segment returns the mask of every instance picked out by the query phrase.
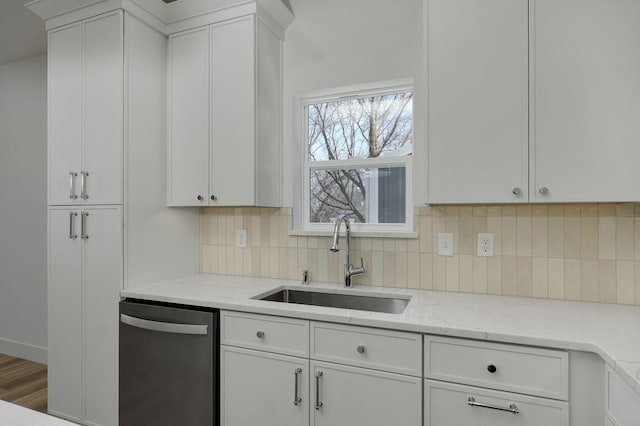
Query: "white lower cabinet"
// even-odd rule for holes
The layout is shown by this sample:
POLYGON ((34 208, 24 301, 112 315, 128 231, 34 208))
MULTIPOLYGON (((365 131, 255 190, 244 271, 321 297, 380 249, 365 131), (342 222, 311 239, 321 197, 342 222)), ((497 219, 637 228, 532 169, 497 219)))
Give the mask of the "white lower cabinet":
POLYGON ((569 426, 569 357, 567 352, 563 351, 463 339, 424 335, 424 426, 569 426))
POLYGON ((282 426, 294 425, 335 426, 348 425, 387 426, 391 425, 420 426, 422 422, 422 384, 420 358, 422 338, 420 334, 316 322, 287 318, 232 312, 221 312, 221 426, 277 425, 282 426), (414 375, 400 374, 396 371, 411 371, 414 375), (415 350, 414 354, 402 353, 415 350))
POLYGON ((605 406, 608 425, 621 426, 640 426, 640 397, 622 378, 618 373, 614 371, 611 367, 607 366, 605 373, 605 406))
POLYGON ((91 425, 115 426, 118 422, 118 386, 117 379, 118 363, 118 323, 118 306, 123 274, 122 246, 123 242, 122 206, 95 206, 82 208, 54 207, 49 208, 48 239, 48 325, 49 339, 48 356, 49 412, 58 416, 91 425))
POLYGON ((311 361, 311 371, 314 381, 312 385, 312 404, 311 425, 318 426, 355 425, 378 426, 400 425, 405 426, 421 426, 421 378, 337 364, 311 361))
POLYGON ((508 426, 512 425, 525 426, 569 426, 569 414, 568 403, 544 398, 540 398, 474 387, 429 380, 425 380, 424 392, 425 426, 508 426))
POLYGON ((221 424, 228 426, 248 426, 252 425, 271 426, 299 426, 308 424, 309 408, 309 360, 265 352, 225 346, 221 346, 221 424))

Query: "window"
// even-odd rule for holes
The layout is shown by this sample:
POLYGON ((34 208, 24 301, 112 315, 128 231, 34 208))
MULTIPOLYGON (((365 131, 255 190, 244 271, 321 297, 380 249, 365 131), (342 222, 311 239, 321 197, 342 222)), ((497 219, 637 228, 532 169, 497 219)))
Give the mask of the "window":
POLYGON ((354 90, 337 90, 327 94, 306 97, 302 101, 303 150, 302 185, 300 208, 302 217, 300 221, 305 231, 323 231, 332 230, 335 219, 341 214, 347 214, 352 222, 354 231, 367 232, 413 232, 413 217, 411 197, 411 162, 413 150, 413 92, 410 84, 380 84, 373 88, 354 90))

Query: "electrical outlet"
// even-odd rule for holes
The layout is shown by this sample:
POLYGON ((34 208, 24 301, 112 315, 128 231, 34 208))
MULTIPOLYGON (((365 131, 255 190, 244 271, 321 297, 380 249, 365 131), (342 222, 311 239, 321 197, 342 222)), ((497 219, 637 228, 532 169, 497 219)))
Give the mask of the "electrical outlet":
POLYGON ((438 233, 438 255, 443 256, 453 256, 453 234, 449 233, 438 233))
POLYGON ((247 230, 245 229, 240 229, 236 230, 236 247, 239 248, 246 248, 247 246, 247 230))
POLYGON ((479 233, 478 236, 477 251, 477 255, 483 257, 490 257, 494 255, 494 235, 491 233, 479 233))

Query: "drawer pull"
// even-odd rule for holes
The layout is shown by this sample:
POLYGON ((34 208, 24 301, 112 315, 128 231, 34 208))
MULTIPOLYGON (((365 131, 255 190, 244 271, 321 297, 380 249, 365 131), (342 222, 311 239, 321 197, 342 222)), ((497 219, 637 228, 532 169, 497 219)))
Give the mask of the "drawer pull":
POLYGON ((320 379, 323 375, 323 371, 318 371, 315 376, 316 397, 315 408, 316 410, 320 410, 323 406, 323 404, 320 400, 320 379))
POLYGON ((509 412, 515 415, 519 414, 519 411, 517 407, 514 403, 511 403, 508 408, 477 402, 473 396, 469 396, 467 402, 469 406, 474 407, 486 408, 501 411, 509 412))
POLYGON ((258 331, 256 334, 256 336, 260 339, 264 339, 265 335, 264 331, 258 331))
POLYGON ((294 404, 295 406, 299 405, 302 401, 302 399, 299 395, 298 391, 299 387, 299 375, 304 371, 300 368, 296 368, 294 372, 295 379, 294 382, 294 404))
POLYGON ((494 373, 496 373, 497 369, 496 365, 490 364, 487 368, 488 371, 493 374, 494 373))
POLYGON ((360 354, 364 354, 366 350, 365 346, 361 345, 357 346, 357 352, 360 354))

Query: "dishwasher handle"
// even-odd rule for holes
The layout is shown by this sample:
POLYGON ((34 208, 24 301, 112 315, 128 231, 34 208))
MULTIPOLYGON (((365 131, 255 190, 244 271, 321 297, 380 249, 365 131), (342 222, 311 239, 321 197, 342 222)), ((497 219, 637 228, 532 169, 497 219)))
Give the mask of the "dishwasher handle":
POLYGON ((208 325, 187 324, 171 323, 148 320, 131 316, 124 314, 120 314, 120 321, 128 325, 138 328, 160 332, 180 334, 199 335, 208 335, 208 325))

